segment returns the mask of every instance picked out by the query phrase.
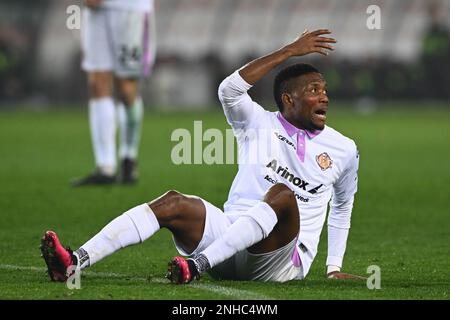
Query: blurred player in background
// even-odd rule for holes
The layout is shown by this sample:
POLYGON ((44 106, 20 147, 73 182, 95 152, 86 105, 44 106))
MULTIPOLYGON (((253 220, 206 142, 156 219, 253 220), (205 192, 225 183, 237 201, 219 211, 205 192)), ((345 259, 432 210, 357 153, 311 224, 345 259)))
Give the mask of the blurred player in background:
POLYGON ((154 0, 84 0, 85 5, 82 28, 82 41, 83 55, 82 68, 87 72, 89 91, 89 115, 91 135, 96 165, 95 171, 85 177, 72 182, 73 186, 111 184, 117 181, 121 183, 130 184, 137 181, 137 161, 144 107, 139 92, 139 81, 141 77, 149 75, 155 59, 154 0), (119 124, 120 134, 118 155, 120 160, 117 162, 116 137, 116 124, 119 124))
POLYGON ((271 281, 283 282, 295 279, 303 279, 308 273, 316 254, 321 232, 326 218, 329 203, 327 277, 342 279, 361 279, 360 277, 341 272, 357 185, 359 157, 354 141, 325 125, 329 103, 325 79, 320 72, 310 64, 294 64, 279 72, 274 81, 274 96, 280 112, 268 112, 249 97, 247 91, 275 67, 292 57, 316 53, 327 55, 336 41, 328 36, 330 30, 319 30, 312 32, 305 32, 295 41, 268 55, 252 61, 225 79, 219 87, 219 96, 228 122, 232 127, 237 139, 239 154, 239 170, 232 185, 223 211, 202 198, 171 191, 154 200, 132 208, 109 223, 96 235, 75 251, 64 248, 53 231, 47 231, 42 239, 41 248, 51 280, 66 281, 68 266, 75 265, 82 269, 90 266, 122 248, 145 241, 161 228, 166 228, 172 232, 177 249, 181 254, 191 258, 175 257, 169 264, 168 277, 174 284, 188 283, 207 270, 215 277, 225 279, 271 281), (252 150, 260 150, 256 164, 248 158, 253 156, 252 150))

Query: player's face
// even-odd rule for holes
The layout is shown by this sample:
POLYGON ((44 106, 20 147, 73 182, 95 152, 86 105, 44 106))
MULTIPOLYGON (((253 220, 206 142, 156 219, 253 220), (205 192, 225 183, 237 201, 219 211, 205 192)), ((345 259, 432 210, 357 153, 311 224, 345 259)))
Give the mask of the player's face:
POLYGON ((291 103, 285 106, 285 111, 284 113, 293 124, 301 128, 308 130, 322 130, 325 126, 329 100, 328 100, 326 83, 322 75, 318 73, 309 73, 299 77, 295 81, 293 89, 290 94, 291 99, 291 103))

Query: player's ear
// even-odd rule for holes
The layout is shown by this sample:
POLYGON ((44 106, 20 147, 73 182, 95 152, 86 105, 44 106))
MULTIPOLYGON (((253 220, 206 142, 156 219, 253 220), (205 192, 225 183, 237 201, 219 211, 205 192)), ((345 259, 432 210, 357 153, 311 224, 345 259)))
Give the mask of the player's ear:
POLYGON ((294 102, 291 95, 288 93, 284 93, 281 95, 281 99, 284 106, 288 106, 289 107, 293 106, 294 102))

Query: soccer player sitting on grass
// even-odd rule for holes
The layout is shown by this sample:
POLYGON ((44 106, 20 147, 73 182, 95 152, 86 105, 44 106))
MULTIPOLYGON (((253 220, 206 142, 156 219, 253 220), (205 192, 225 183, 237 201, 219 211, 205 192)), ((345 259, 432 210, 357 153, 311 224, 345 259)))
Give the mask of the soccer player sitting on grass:
POLYGON ((214 278, 281 282, 305 278, 315 257, 329 202, 327 274, 329 278, 360 278, 340 272, 347 241, 354 198, 357 187, 358 152, 355 143, 335 130, 325 125, 329 101, 324 78, 318 70, 307 64, 295 64, 284 69, 276 76, 274 83, 274 96, 280 112, 268 112, 250 98, 247 91, 277 65, 292 57, 315 53, 327 55, 336 41, 328 36, 330 30, 319 30, 312 32, 305 32, 293 42, 274 52, 251 62, 225 79, 219 87, 219 96, 228 122, 232 127, 236 136, 239 150, 239 169, 231 188, 224 212, 204 199, 171 191, 152 201, 136 206, 116 218, 76 251, 64 248, 53 231, 47 231, 42 239, 41 248, 51 280, 66 281, 68 266, 75 265, 81 269, 91 266, 119 249, 145 241, 161 228, 167 228, 172 232, 176 247, 181 255, 169 261, 168 277, 174 284, 188 283, 207 270, 214 278), (254 150, 259 150, 258 157, 253 164, 254 150))

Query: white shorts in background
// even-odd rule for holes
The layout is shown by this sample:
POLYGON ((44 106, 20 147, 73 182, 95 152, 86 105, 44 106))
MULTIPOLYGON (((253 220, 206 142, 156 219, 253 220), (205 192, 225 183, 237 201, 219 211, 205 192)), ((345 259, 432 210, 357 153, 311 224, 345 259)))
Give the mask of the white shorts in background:
POLYGON ((82 44, 83 54, 82 69, 88 72, 97 71, 112 71, 118 78, 135 78, 149 75, 155 60, 156 44, 154 22, 154 11, 145 12, 125 10, 107 9, 95 9, 85 8, 83 12, 82 37, 82 44))
MULTIPOLYGON (((217 279, 232 280, 245 280, 285 282, 290 280, 303 278, 303 272, 298 252, 297 244, 297 239, 293 239, 290 243, 281 248, 271 252, 262 254, 253 254, 245 250, 239 252, 232 257, 211 269, 209 272, 211 276, 217 279)), ((189 255, 194 256, 204 250, 216 239, 222 236, 231 225, 233 220, 235 220, 237 212, 233 212, 233 219, 218 208, 201 198, 205 206, 206 210, 206 218, 203 236, 197 248, 190 254, 186 252, 178 245, 174 239, 175 245, 179 253, 185 256, 189 255)))

